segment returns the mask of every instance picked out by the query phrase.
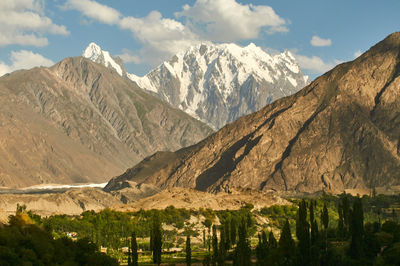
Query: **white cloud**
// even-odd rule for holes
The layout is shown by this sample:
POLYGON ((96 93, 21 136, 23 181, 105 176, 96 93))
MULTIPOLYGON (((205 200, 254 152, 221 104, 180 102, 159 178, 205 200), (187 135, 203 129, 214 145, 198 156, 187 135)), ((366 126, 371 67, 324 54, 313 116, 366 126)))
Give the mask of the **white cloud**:
POLYGON ((62 35, 68 35, 69 33, 65 26, 54 24, 50 18, 44 15, 44 1, 38 0, 2 0, 0 3, 0 46, 15 44, 38 46, 44 46, 48 44, 47 38, 42 35, 46 33, 62 35))
POLYGON ((66 9, 79 11, 87 17, 92 19, 97 20, 106 24, 116 24, 120 21, 121 13, 116 10, 112 8, 105 5, 99 4, 98 2, 90 0, 67 0, 63 7, 66 9))
POLYGON ((1 76, 7 73, 20 69, 29 69, 38 66, 50 66, 54 64, 54 63, 51 59, 46 58, 40 54, 25 50, 21 50, 19 51, 12 51, 10 57, 11 63, 12 64, 8 65, 3 62, 0 62, 0 76, 1 76))
POLYGON ((356 50, 358 51, 354 52, 353 56, 355 57, 353 58, 356 58, 362 55, 362 51, 360 50, 356 50))
POLYGON ((314 46, 322 47, 323 46, 331 46, 332 42, 331 39, 324 39, 318 36, 314 35, 310 41, 311 45, 314 46))
POLYGON ((123 63, 131 63, 140 64, 141 62, 140 57, 136 55, 131 51, 127 49, 123 49, 123 54, 116 55, 119 57, 125 62, 123 63))
POLYGON ((262 29, 271 34, 277 32, 287 32, 288 30, 286 26, 287 22, 276 14, 274 10, 269 6, 264 5, 242 4, 236 2, 236 0, 197 0, 193 6, 188 5, 184 5, 182 11, 175 13, 176 17, 185 17, 190 28, 207 40, 227 42, 240 40, 253 39, 258 37, 262 29))
POLYGON ((310 57, 298 54, 294 54, 294 55, 298 62, 301 69, 305 69, 306 70, 311 74, 320 74, 324 73, 333 68, 336 64, 340 62, 340 61, 335 60, 335 62, 333 63, 324 62, 321 58, 316 56, 312 56, 310 57))
POLYGON ((239 40, 257 38, 262 30, 270 34, 288 31, 285 20, 279 17, 271 7, 239 4, 234 0, 198 0, 193 6, 185 5, 181 12, 176 13, 177 17, 186 18, 186 24, 174 19, 164 18, 159 11, 151 11, 146 17, 138 18, 131 16, 122 16, 120 12, 115 9, 92 0, 67 0, 64 6, 65 9, 76 10, 89 19, 110 25, 117 25, 122 29, 129 30, 135 39, 139 40, 144 45, 135 57, 125 52, 119 56, 127 62, 145 62, 154 66, 167 59, 172 55, 192 45, 206 41, 221 41, 225 42, 239 40))
POLYGON ((123 29, 131 31, 134 37, 138 39, 143 44, 143 48, 141 49, 140 54, 143 60, 153 65, 159 64, 163 60, 167 59, 172 55, 198 42, 199 42, 198 36, 191 31, 181 23, 173 19, 163 18, 161 14, 157 11, 152 11, 149 15, 143 18, 125 17, 120 21, 119 26, 123 29))

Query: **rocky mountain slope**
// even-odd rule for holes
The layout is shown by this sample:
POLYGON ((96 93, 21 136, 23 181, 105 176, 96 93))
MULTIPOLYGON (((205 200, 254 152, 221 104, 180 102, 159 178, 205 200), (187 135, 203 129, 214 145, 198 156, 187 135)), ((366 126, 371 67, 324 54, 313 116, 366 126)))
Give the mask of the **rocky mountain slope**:
POLYGON ((82 57, 66 59, 49 68, 39 68, 11 73, 0 78, 0 186, 13 187, 21 187, 44 183, 68 183, 103 182, 108 178, 119 174, 148 155, 160 150, 175 150, 196 143, 212 132, 209 127, 143 91, 134 84, 113 71, 82 57))
POLYGON ((128 181, 151 184, 160 188, 185 187, 205 191, 230 191, 246 188, 268 191, 305 192, 313 192, 322 190, 340 192, 347 188, 367 188, 377 186, 392 186, 400 184, 400 32, 391 35, 354 60, 337 66, 294 95, 280 99, 257 112, 241 118, 225 127, 196 145, 173 153, 158 153, 145 159, 122 175, 111 180, 106 188, 109 192, 128 181))
POLYGON ((103 50, 92 42, 84 51, 83 56, 114 69, 121 75, 125 76, 134 81, 141 87, 153 93, 161 99, 182 110, 194 117, 204 121, 216 130, 242 116, 258 110, 275 100, 294 93, 308 84, 308 77, 303 76, 295 58, 287 51, 279 55, 272 56, 253 44, 243 47, 233 44, 203 44, 192 47, 173 56, 170 61, 163 63, 143 77, 128 73, 124 70, 123 65, 119 63, 117 58, 113 59, 107 51, 103 50))

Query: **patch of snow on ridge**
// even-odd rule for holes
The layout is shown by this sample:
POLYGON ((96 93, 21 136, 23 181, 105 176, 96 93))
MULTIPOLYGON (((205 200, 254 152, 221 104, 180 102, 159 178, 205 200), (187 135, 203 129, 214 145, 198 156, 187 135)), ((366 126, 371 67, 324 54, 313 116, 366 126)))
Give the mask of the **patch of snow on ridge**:
POLYGON ((83 188, 87 187, 94 188, 103 188, 109 183, 93 183, 89 184, 84 184, 66 185, 37 185, 25 188, 23 189, 25 190, 38 189, 42 189, 46 190, 51 189, 59 189, 78 188, 83 188))
POLYGON ((120 66, 113 60, 108 51, 103 51, 103 53, 104 59, 108 67, 109 66, 110 66, 115 69, 118 73, 118 74, 122 76, 123 72, 120 66))

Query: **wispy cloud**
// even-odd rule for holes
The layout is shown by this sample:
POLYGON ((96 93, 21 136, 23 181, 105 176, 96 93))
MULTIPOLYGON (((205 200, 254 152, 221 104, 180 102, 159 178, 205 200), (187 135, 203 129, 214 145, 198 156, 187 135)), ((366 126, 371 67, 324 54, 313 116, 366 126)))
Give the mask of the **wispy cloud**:
POLYGON ((91 0, 68 0, 63 7, 64 9, 75 10, 79 11, 85 16, 103 23, 111 25, 113 24, 117 24, 120 20, 122 16, 119 11, 107 6, 91 0))
POLYGON ((46 58, 40 54, 25 50, 21 50, 19 51, 13 51, 12 50, 10 58, 12 64, 8 65, 3 62, 0 62, 0 76, 2 76, 7 73, 20 69, 29 69, 38 66, 50 66, 54 64, 54 63, 51 59, 46 58))
POLYGON ((54 24, 49 17, 45 16, 44 1, 36 0, 2 0, 0 3, 0 46, 12 45, 13 44, 36 46, 46 46, 48 43, 48 39, 42 35, 48 33, 50 34, 67 35, 70 33, 65 26, 54 24))
POLYGON ((261 6, 240 4, 234 0, 197 0, 192 6, 184 5, 182 11, 175 13, 176 19, 166 18, 158 11, 152 11, 147 16, 139 18, 131 16, 123 16, 118 10, 91 0, 67 0, 63 7, 67 9, 77 10, 84 16, 92 20, 111 25, 117 25, 120 29, 129 30, 135 39, 139 40, 143 46, 134 58, 125 52, 120 57, 131 62, 141 62, 148 63, 154 66, 174 54, 192 45, 205 41, 220 41, 225 42, 257 38, 262 31, 271 33, 288 31, 286 21, 276 14, 272 8, 265 5, 261 6), (184 22, 178 21, 178 19, 184 20, 184 22))
POLYGON ((356 58, 362 55, 362 51, 360 50, 356 50, 358 51, 354 52, 353 56, 355 57, 353 58, 356 58))
POLYGON ((320 57, 314 56, 309 57, 309 56, 302 55, 295 53, 294 55, 299 64, 300 68, 306 70, 311 74, 322 74, 331 69, 341 61, 335 60, 333 61, 335 62, 324 62, 320 57))
POLYGON ((179 18, 183 17, 187 19, 187 25, 194 31, 207 40, 227 42, 257 38, 263 29, 270 34, 277 32, 287 32, 288 28, 286 26, 287 22, 282 18, 276 14, 272 7, 264 5, 243 4, 239 3, 234 0, 197 0, 193 6, 188 5, 184 5, 182 11, 174 14, 179 18))
POLYGON ((332 44, 332 43, 331 39, 325 39, 320 37, 316 35, 314 35, 310 41, 311 45, 314 46, 320 47, 327 46, 331 46, 332 44))
POLYGON ((129 63, 131 62, 137 64, 141 63, 140 57, 138 56, 128 49, 123 49, 123 53, 118 55, 117 56, 121 58, 125 63, 129 63))

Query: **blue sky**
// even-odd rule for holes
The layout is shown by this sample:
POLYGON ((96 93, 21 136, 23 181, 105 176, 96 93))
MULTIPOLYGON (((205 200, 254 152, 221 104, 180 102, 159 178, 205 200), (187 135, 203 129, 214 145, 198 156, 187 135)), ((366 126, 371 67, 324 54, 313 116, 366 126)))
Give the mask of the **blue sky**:
POLYGON ((22 68, 28 68, 39 65, 50 66, 66 57, 81 55, 86 46, 91 42, 97 43, 105 50, 124 59, 128 72, 142 75, 178 51, 200 42, 233 42, 243 46, 252 42, 270 52, 281 52, 289 49, 296 57, 304 73, 314 78, 328 70, 338 63, 351 60, 391 33, 400 30, 400 1, 396 0, 373 1, 369 0, 334 1, 316 0, 297 1, 293 0, 172 0, 54 0, 50 1, 36 0, 1 0, 0 5, 0 75, 22 68))

